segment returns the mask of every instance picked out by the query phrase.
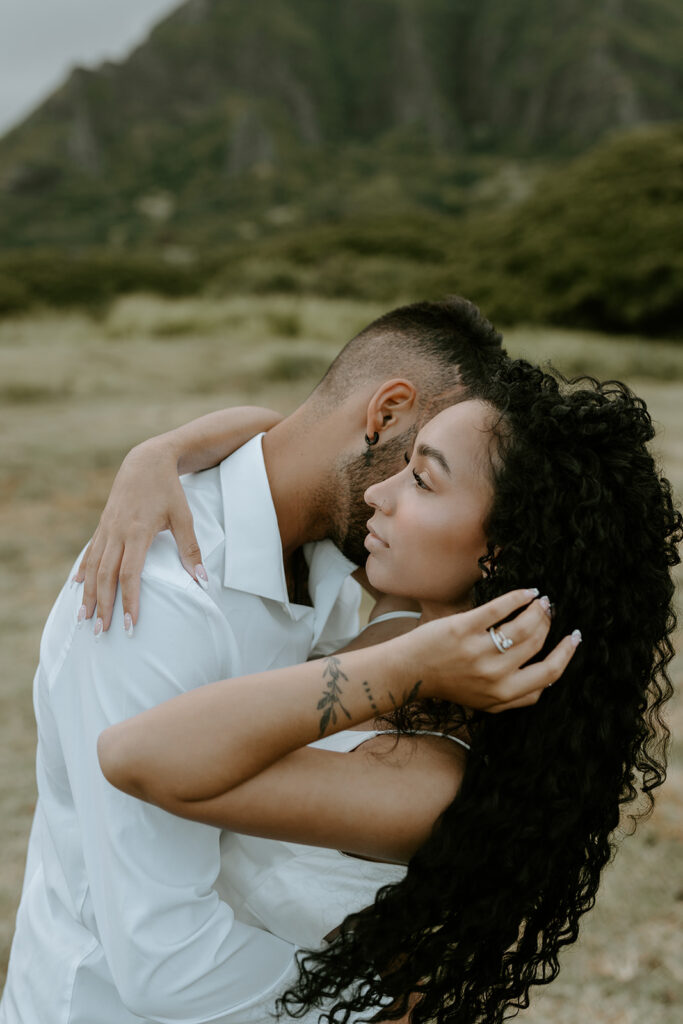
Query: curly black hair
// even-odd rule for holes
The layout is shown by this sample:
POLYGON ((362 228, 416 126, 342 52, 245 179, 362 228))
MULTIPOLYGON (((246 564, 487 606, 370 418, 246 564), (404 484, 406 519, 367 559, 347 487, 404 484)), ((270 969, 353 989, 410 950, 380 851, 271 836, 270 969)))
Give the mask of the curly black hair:
MULTIPOLYGON (((488 555, 481 561, 486 573, 473 592, 476 605, 516 587, 537 586, 554 601, 554 618, 543 654, 577 626, 585 638, 561 679, 534 706, 497 715, 467 712, 471 747, 460 791, 411 860, 404 880, 380 889, 374 904, 346 920, 329 948, 299 953, 299 978, 278 1003, 278 1011, 296 1017, 317 1006, 333 1024, 359 1014, 365 1019, 395 1019, 409 1012, 413 1024, 497 1024, 529 1004, 530 986, 550 983, 559 973, 558 951, 577 940, 580 916, 594 905, 602 870, 612 857, 624 806, 635 820, 651 810, 654 790, 665 780, 668 733, 660 712, 672 689, 667 667, 673 655, 671 635, 675 625, 671 571, 683 533, 683 522, 647 445, 655 433, 645 403, 618 381, 602 383, 586 376, 572 381, 520 361, 508 361, 494 378, 485 398, 500 413, 496 424, 495 495, 487 527, 488 555)), ((394 725, 409 732, 417 723, 440 726, 455 709, 425 702, 401 709, 394 725)))

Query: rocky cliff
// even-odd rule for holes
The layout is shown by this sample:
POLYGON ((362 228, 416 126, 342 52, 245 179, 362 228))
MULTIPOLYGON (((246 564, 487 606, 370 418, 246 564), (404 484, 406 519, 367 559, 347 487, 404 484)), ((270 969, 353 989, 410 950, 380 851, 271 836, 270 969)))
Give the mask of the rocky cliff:
POLYGON ((320 209, 342 216, 334 195, 322 196, 320 183, 335 180, 330 192, 346 187, 351 195, 382 174, 401 203, 415 204, 416 176, 424 181, 419 205, 458 209, 452 186, 476 158, 558 158, 580 151, 615 129, 683 117, 683 6, 671 0, 465 0, 223 0, 188 0, 157 26, 146 41, 120 64, 108 63, 94 71, 75 70, 62 87, 0 143, 0 229, 6 244, 117 241, 133 242, 154 232, 176 237, 208 218, 225 218, 228 234, 240 218, 263 208, 285 210, 315 191, 320 209))

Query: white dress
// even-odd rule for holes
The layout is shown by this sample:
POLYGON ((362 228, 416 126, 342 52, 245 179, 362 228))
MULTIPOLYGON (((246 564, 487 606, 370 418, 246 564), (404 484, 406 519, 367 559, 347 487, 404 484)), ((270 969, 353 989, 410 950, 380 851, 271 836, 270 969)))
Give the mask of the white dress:
MULTIPOLYGON (((324 938, 350 914, 355 913, 374 902, 377 892, 382 886, 401 881, 407 870, 405 866, 367 860, 330 849, 225 832, 221 840, 222 868, 218 893, 233 909, 238 920, 265 929, 297 946, 316 947, 323 945, 324 938)), ((350 752, 367 740, 387 732, 347 730, 311 744, 315 747, 341 752, 350 752)), ((467 744, 455 737, 448 737, 466 748, 467 744)))
MULTIPOLYGON (((221 838, 221 869, 219 896, 233 908, 237 920, 265 929, 298 946, 317 947, 322 945, 324 937, 341 923, 348 914, 358 911, 372 903, 379 888, 384 885, 400 881, 406 873, 406 867, 366 860, 330 849, 267 839, 226 832, 221 838)), ((316 742, 312 746, 337 752, 349 752, 376 735, 378 731, 345 730, 316 742)))

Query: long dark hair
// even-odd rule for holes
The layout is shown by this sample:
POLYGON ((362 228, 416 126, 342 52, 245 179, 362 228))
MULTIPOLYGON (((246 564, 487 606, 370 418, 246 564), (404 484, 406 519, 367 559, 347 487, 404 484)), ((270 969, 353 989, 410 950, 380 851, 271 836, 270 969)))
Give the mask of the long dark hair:
MULTIPOLYGON (((549 983, 559 973, 558 950, 577 939, 580 916, 593 906, 602 870, 612 855, 623 806, 628 805, 633 820, 652 809, 652 791, 664 781, 668 733, 660 711, 673 689, 666 669, 673 655, 670 636, 675 624, 671 567, 677 563, 683 523, 647 446, 655 431, 644 403, 623 384, 583 378, 573 381, 512 360, 495 377, 486 398, 499 412, 494 461, 495 495, 488 525, 489 554, 482 562, 487 574, 474 588, 476 605, 519 586, 537 586, 555 602, 554 617, 545 651, 577 626, 585 638, 562 678, 532 707, 493 715, 474 713, 469 718, 471 749, 459 794, 438 820, 430 838, 412 857, 404 880, 381 889, 373 905, 345 921, 336 940, 323 951, 299 953, 300 976, 277 1006, 294 1017, 319 1006, 331 1022, 345 1022, 353 1012, 369 1019, 397 1018, 410 1010, 413 1024, 496 1024, 528 1005, 530 986, 549 983)), ((446 709, 426 702, 401 710, 398 727, 409 730, 416 721, 442 723, 446 709)))

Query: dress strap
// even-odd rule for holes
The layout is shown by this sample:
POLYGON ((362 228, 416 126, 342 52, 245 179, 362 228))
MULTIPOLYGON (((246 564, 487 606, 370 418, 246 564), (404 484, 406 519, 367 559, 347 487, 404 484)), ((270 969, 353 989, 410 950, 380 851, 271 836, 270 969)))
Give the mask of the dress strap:
MULTIPOLYGON (((313 741, 309 746, 341 752, 351 752, 363 743, 379 735, 399 735, 398 730, 344 730, 317 741, 313 741)), ((447 738, 460 745, 468 751, 471 746, 460 738, 444 733, 422 730, 408 735, 433 735, 447 738)))
POLYGON ((449 734, 437 732, 427 731, 425 730, 420 733, 416 733, 416 735, 422 734, 440 736, 451 740, 460 745, 467 750, 471 749, 470 745, 463 740, 458 737, 449 734))
POLYGON ((378 616, 369 622, 363 627, 359 631, 356 635, 359 635, 371 626, 388 620, 402 618, 412 618, 419 619, 421 616, 421 612, 405 610, 397 610, 385 613, 378 616))

